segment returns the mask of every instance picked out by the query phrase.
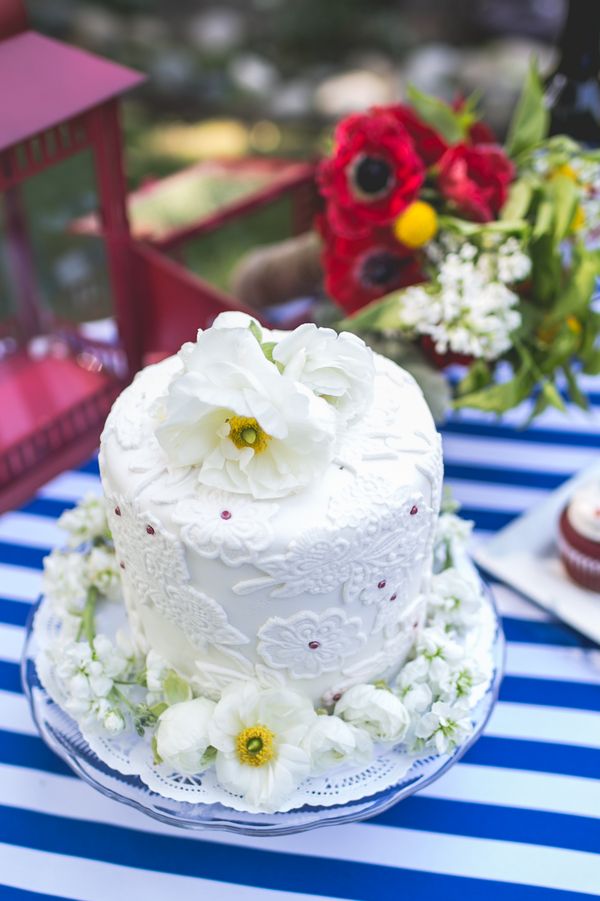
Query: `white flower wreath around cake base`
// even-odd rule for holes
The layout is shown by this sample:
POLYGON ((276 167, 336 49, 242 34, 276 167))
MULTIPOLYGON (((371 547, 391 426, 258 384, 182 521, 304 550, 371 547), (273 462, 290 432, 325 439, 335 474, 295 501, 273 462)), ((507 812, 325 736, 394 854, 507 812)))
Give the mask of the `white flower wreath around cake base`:
POLYGON ((123 773, 137 775, 152 791, 177 800, 220 804, 252 813, 293 810, 306 804, 333 805, 367 796, 396 784, 418 758, 451 754, 472 732, 472 710, 488 689, 493 669, 494 615, 464 551, 471 524, 446 511, 439 518, 426 624, 394 683, 354 684, 321 709, 265 671, 264 681, 240 681, 229 686, 217 701, 194 695, 191 686, 152 650, 141 658, 128 638, 126 614, 120 591, 120 574, 106 522, 102 498, 87 498, 74 510, 64 514, 59 523, 69 532, 69 549, 54 552, 45 560, 44 597, 35 621, 36 663, 41 682, 53 701, 74 718, 91 749, 110 766, 123 773))

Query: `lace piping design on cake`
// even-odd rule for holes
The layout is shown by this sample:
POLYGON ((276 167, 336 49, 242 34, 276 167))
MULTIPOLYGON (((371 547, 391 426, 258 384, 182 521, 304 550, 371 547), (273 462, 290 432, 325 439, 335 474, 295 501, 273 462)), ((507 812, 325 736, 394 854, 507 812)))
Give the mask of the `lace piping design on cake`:
POLYGON ((123 500, 109 499, 109 522, 122 572, 123 581, 132 586, 140 603, 152 606, 169 621, 181 628, 193 645, 203 650, 208 644, 225 647, 247 644, 249 639, 229 623, 224 608, 212 598, 191 586, 183 547, 180 542, 166 532, 154 518, 133 512, 123 500))
POLYGON ((127 389, 128 412, 126 416, 110 414, 107 421, 107 433, 113 433, 122 450, 133 450, 139 448, 146 437, 150 436, 146 412, 148 399, 140 373, 127 389))
POLYGON ((235 566, 252 561, 256 555, 270 546, 273 539, 272 519, 279 508, 278 504, 254 500, 245 496, 211 489, 203 492, 201 499, 187 498, 178 502, 173 515, 173 520, 181 526, 181 537, 184 543, 201 556, 211 559, 220 558, 226 565, 235 566))
POLYGON ((303 594, 324 594, 342 588, 343 599, 347 604, 359 600, 364 604, 380 603, 395 592, 401 602, 406 599, 410 570, 425 557, 424 550, 433 531, 433 512, 420 492, 407 492, 397 497, 398 505, 394 505, 375 521, 368 521, 353 530, 348 537, 339 536, 335 530, 318 529, 291 542, 286 553, 256 561, 256 565, 267 574, 263 577, 238 582, 232 590, 241 595, 260 590, 270 590, 271 597, 293 597, 303 594))
POLYGON ((287 670, 293 678, 314 678, 325 672, 330 672, 339 667, 344 659, 357 653, 366 641, 366 636, 362 631, 362 621, 358 618, 348 618, 344 610, 339 608, 330 608, 319 614, 309 610, 301 611, 288 618, 272 617, 258 631, 258 653, 267 664, 274 668, 287 670))

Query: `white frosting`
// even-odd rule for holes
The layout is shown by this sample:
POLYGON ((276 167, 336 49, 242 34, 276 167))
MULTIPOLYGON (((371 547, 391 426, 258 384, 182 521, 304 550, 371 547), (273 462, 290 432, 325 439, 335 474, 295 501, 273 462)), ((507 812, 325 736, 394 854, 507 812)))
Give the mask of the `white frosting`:
POLYGON ((306 692, 316 704, 353 684, 392 675, 405 659, 424 616, 421 588, 431 568, 431 551, 441 492, 442 464, 440 441, 423 396, 411 377, 390 361, 377 356, 374 401, 366 415, 345 430, 334 459, 320 478, 299 493, 268 501, 200 486, 195 468, 172 468, 154 435, 152 406, 182 364, 175 356, 142 371, 117 400, 109 416, 101 441, 100 465, 117 555, 122 564, 125 597, 132 628, 142 646, 150 645, 203 692, 216 697, 229 682, 249 676, 267 684, 284 682, 306 692))
POLYGON ((591 541, 600 542, 600 479, 586 484, 575 493, 568 507, 567 516, 574 529, 580 534, 591 541))

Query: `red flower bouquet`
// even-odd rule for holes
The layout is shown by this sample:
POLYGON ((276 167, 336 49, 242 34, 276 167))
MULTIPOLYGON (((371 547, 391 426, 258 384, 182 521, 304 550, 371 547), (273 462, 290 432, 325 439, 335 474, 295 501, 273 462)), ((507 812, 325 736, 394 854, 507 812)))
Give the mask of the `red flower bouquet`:
POLYGON ((472 102, 461 100, 451 106, 411 89, 408 103, 378 108, 345 119, 336 129, 332 155, 319 165, 318 180, 325 207, 316 224, 323 242, 322 257, 327 294, 352 317, 343 323, 373 342, 397 338, 399 347, 409 341, 425 349, 426 357, 439 365, 458 360, 472 365, 460 386, 456 404, 501 412, 536 393, 535 415, 549 405, 564 406, 554 380, 560 373, 574 402, 586 405, 574 373, 580 368, 591 373, 600 371, 600 315, 590 303, 600 271, 600 255, 590 245, 600 220, 600 156, 562 136, 547 138, 547 119, 539 77, 533 66, 514 116, 506 146, 499 146, 488 126, 478 118, 472 102), (510 363, 514 377, 496 384, 495 369, 500 361, 510 363))

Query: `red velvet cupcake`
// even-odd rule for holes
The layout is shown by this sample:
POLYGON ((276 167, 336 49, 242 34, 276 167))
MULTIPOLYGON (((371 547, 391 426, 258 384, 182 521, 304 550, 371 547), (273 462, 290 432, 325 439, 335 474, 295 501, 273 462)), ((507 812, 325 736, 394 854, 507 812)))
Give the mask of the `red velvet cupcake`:
POLYGON ((600 481, 583 486, 564 509, 560 517, 558 543, 561 558, 567 572, 572 579, 589 590, 600 592, 600 481))

